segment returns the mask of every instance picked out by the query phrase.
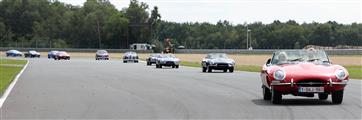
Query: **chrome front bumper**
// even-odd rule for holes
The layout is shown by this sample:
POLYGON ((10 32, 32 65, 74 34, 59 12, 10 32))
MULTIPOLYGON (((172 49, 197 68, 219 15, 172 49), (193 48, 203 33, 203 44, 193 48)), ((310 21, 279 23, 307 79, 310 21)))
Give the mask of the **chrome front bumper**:
MULTIPOLYGON (((294 87, 292 86, 297 85, 293 80, 292 78, 291 82, 287 83, 282 83, 279 81, 272 81, 271 86, 290 86, 294 87)), ((330 79, 329 78, 327 85, 331 86, 332 87, 334 85, 347 85, 348 81, 349 80, 344 80, 340 82, 334 82, 330 79)))

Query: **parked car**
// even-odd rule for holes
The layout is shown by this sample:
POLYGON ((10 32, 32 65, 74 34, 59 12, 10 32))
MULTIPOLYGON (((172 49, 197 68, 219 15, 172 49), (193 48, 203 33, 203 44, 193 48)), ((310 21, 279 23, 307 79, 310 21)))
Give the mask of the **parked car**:
POLYGON ((55 59, 56 55, 59 51, 51 51, 49 52, 48 53, 48 59, 52 59, 50 58, 55 59))
POLYGON ((109 60, 109 55, 107 51, 105 50, 97 50, 96 53, 95 59, 98 60, 109 60))
POLYGON ((230 73, 234 71, 235 61, 232 59, 228 58, 227 54, 223 53, 209 53, 202 61, 201 63, 202 67, 202 72, 212 72, 212 70, 223 70, 223 72, 227 72, 228 69, 230 73))
POLYGON ((29 57, 32 58, 36 57, 40 58, 40 53, 36 51, 32 50, 29 51, 25 53, 24 54, 25 58, 29 57))
POLYGON ((19 57, 23 56, 23 53, 17 50, 8 50, 10 51, 6 51, 6 57, 19 57))
POLYGON ((330 94, 332 98, 332 103, 337 104, 342 104, 344 89, 347 84, 349 78, 349 74, 347 70, 343 67, 339 65, 332 64, 327 55, 324 51, 318 50, 282 50, 274 52, 272 58, 268 60, 262 68, 261 74, 261 78, 263 91, 263 96, 264 100, 271 100, 272 103, 277 104, 282 103, 282 95, 289 94, 296 96, 314 97, 317 93, 320 100, 326 100, 330 94))
POLYGON ((65 60, 70 60, 70 56, 67 52, 63 51, 59 51, 58 53, 57 51, 55 58, 53 59, 58 60, 64 59, 65 60))
POLYGON ((136 52, 126 52, 125 54, 124 52, 123 61, 124 63, 131 62, 138 63, 138 58, 139 58, 136 52))
POLYGON ((147 65, 149 65, 156 64, 157 58, 157 57, 161 55, 162 54, 152 54, 146 59, 147 65))
POLYGON ((156 68, 162 68, 162 66, 165 66, 175 68, 179 68, 180 61, 181 60, 177 58, 172 54, 161 54, 157 57, 156 62, 156 68))

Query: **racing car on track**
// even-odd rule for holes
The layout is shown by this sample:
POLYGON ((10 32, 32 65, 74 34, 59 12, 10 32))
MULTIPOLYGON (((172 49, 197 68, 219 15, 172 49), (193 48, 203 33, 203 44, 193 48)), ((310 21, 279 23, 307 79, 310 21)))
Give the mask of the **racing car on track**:
POLYGON ((332 64, 327 55, 324 51, 311 49, 313 50, 283 50, 274 52, 272 56, 266 63, 262 68, 261 74, 260 74, 262 83, 263 95, 264 100, 271 100, 272 103, 277 104, 282 103, 282 95, 289 94, 296 96, 314 97, 317 93, 320 100, 326 100, 330 94, 332 98, 332 103, 337 104, 342 104, 344 89, 347 84, 349 78, 349 74, 347 70, 343 67, 339 65, 332 64))
POLYGON ((51 51, 49 52, 48 53, 48 59, 52 59, 50 58, 55 59, 56 54, 60 51, 51 51))
POLYGON ((6 51, 6 57, 20 57, 24 54, 23 53, 17 50, 8 50, 10 51, 6 51))
POLYGON ((228 72, 233 72, 234 70, 235 63, 233 59, 228 58, 227 54, 223 53, 209 53, 202 61, 201 63, 202 67, 202 72, 212 72, 212 70, 223 70, 223 72, 227 72, 228 69, 230 71, 228 72))
POLYGON ((25 53, 24 52, 24 57, 27 58, 28 57, 32 58, 36 57, 40 58, 40 53, 36 51, 32 50, 29 51, 25 53))
POLYGON ((157 57, 156 64, 156 68, 162 68, 162 66, 166 66, 174 68, 179 68, 180 61, 181 60, 177 58, 172 54, 161 54, 157 57))
POLYGON ((157 57, 161 55, 162 54, 152 54, 146 59, 147 65, 151 65, 156 63, 157 59, 157 57))
POLYGON ((70 56, 67 52, 63 51, 59 51, 58 54, 57 52, 54 58, 55 60, 59 60, 63 59, 66 60, 70 60, 70 56))
POLYGON ((98 60, 109 60, 109 55, 107 51, 105 50, 97 50, 96 53, 95 59, 98 60))
POLYGON ((138 60, 139 58, 136 52, 127 52, 125 53, 124 54, 123 59, 123 63, 131 62, 138 63, 138 60))

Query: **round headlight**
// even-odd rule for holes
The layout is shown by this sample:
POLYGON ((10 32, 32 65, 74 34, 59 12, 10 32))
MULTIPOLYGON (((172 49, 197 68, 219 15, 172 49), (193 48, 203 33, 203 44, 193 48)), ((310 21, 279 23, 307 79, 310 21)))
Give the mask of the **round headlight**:
POLYGON ((340 80, 341 80, 345 79, 346 75, 345 71, 341 69, 335 71, 335 76, 340 80))
POLYGON ((284 80, 286 75, 285 76, 285 72, 282 70, 277 70, 275 71, 273 77, 274 75, 275 80, 284 80))

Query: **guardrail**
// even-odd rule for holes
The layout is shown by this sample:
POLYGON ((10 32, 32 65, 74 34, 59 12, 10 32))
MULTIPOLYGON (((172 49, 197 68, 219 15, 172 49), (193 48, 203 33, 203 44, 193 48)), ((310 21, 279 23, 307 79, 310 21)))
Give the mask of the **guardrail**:
MULTIPOLYGON (((54 50, 62 51, 73 52, 88 52, 93 53, 100 49, 96 49, 80 48, 6 48, 2 47, 2 49, 0 46, 0 51, 5 51, 13 49, 21 51, 25 52, 23 51, 34 50, 40 52, 48 52, 54 50)), ((153 50, 141 50, 125 49, 104 49, 102 50, 107 50, 108 52, 117 53, 122 53, 130 51, 132 51, 140 53, 153 53, 153 50)))
MULTIPOLYGON (((195 54, 200 54, 215 53, 219 53, 238 54, 271 54, 275 51, 280 50, 282 49, 256 49, 252 50, 240 49, 176 49, 175 51, 176 53, 195 54)), ((21 51, 35 50, 41 52, 48 52, 52 50, 62 50, 70 52, 90 52, 92 53, 100 49, 90 49, 84 48, 86 49, 80 48, 8 48, 0 47, 0 51, 6 51, 11 49, 15 49, 21 51)), ((330 55, 362 55, 362 49, 333 49, 331 50, 324 50, 330 55)), ((122 49, 104 49, 109 52, 122 53, 130 51, 134 51, 140 53, 153 53, 153 50, 142 50, 122 49)))
MULTIPOLYGON (((240 49, 178 49, 174 52, 178 53, 182 53, 197 54, 217 53, 221 53, 236 54, 271 54, 275 51, 280 50, 282 49, 256 49, 252 50, 240 49)), ((362 55, 362 49, 334 49, 332 50, 324 50, 330 55, 362 55)))

